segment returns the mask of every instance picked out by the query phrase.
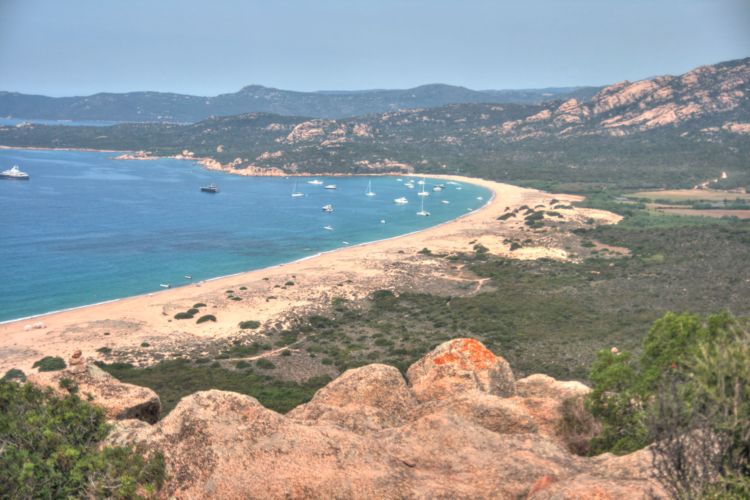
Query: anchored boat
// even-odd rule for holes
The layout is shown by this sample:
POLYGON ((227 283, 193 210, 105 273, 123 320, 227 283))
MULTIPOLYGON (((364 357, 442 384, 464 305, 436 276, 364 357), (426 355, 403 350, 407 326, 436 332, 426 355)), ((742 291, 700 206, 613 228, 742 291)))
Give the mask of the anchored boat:
POLYGON ((8 179, 13 180, 29 180, 30 176, 26 173, 20 170, 18 166, 14 165, 11 169, 0 172, 0 178, 8 179))

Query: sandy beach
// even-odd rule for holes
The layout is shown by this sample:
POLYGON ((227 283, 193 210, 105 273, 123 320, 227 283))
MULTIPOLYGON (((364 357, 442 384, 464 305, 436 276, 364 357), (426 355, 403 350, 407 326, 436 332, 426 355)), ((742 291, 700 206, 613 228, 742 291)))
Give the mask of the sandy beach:
MULTIPOLYGON (((255 320, 267 327, 282 327, 297 316, 326 310, 336 296, 354 301, 363 298, 375 290, 386 289, 398 292, 409 290, 440 292, 453 288, 475 294, 483 284, 439 255, 473 251, 474 245, 481 244, 494 254, 517 258, 569 258, 561 231, 532 231, 524 226, 522 216, 503 221, 496 219, 507 210, 525 206, 550 208, 554 203, 578 201, 580 197, 548 193, 490 181, 453 176, 430 176, 480 185, 495 193, 485 206, 458 219, 414 233, 376 242, 343 248, 295 262, 206 281, 187 286, 7 323, 0 325, 0 374, 11 367, 29 371, 35 361, 47 355, 67 357, 79 348, 87 358, 104 359, 98 349, 105 348, 133 354, 127 360, 141 365, 155 362, 168 352, 189 352, 199 356, 207 343, 229 341, 249 332, 238 327, 240 321, 255 320), (195 320, 176 320, 173 316, 197 303, 206 303, 200 314, 214 314, 218 321, 196 324, 195 320), (507 240, 520 235, 533 242, 511 252, 507 240), (229 300, 230 294, 242 300, 229 300), (432 255, 421 252, 426 247, 432 255)), ((564 211, 564 220, 574 223, 593 218, 599 223, 615 223, 620 218, 608 212, 570 207, 564 211)))

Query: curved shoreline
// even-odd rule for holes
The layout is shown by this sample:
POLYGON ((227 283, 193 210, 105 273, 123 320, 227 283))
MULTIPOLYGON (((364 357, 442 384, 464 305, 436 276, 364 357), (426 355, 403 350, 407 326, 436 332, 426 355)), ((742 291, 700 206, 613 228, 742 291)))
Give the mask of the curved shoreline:
MULTIPOLYGON (((349 248, 356 248, 371 245, 413 235, 418 233, 445 225, 471 215, 490 205, 495 198, 496 194, 494 190, 488 188, 490 195, 489 199, 481 206, 469 212, 463 213, 451 219, 428 227, 389 237, 352 244, 347 244, 328 250, 321 251, 288 261, 263 267, 247 269, 233 273, 206 278, 197 282, 187 283, 164 289, 157 289, 152 291, 119 297, 102 301, 63 308, 0 321, 0 326, 22 322, 42 319, 46 317, 63 313, 110 304, 141 297, 152 297, 158 294, 163 294, 173 290, 178 290, 216 281, 239 276, 252 272, 276 269, 281 267, 306 261, 322 256, 327 255, 349 248)), ((422 176, 428 179, 459 179, 463 182, 488 189, 475 179, 453 176, 447 176, 436 174, 431 176, 422 176)), ((327 173, 318 177, 331 177, 327 173)), ((399 176, 395 174, 383 174, 387 176, 399 176)), ((305 174, 305 176, 314 177, 314 176, 305 174)), ((98 152, 108 152, 102 150, 98 152)))
POLYGON ((478 243, 491 248, 492 252, 514 258, 532 258, 551 255, 542 247, 535 255, 507 252, 506 238, 527 234, 522 220, 499 221, 497 217, 508 207, 534 206, 554 199, 571 202, 581 197, 549 193, 481 179, 433 174, 431 178, 470 183, 488 189, 492 194, 482 207, 431 227, 384 239, 345 246, 274 266, 238 273, 188 285, 42 315, 0 323, 0 371, 15 368, 29 370, 35 361, 46 355, 67 357, 77 349, 93 359, 107 359, 98 351, 103 347, 122 353, 139 352, 139 363, 157 362, 150 354, 185 352, 203 348, 207 342, 225 342, 253 332, 239 330, 238 323, 253 319, 267 326, 282 328, 296 317, 325 312, 334 298, 359 301, 380 288, 394 291, 421 290, 431 283, 436 286, 462 280, 450 261, 439 256, 473 251, 478 243), (199 302, 206 304, 200 313, 216 315, 217 321, 198 324, 193 320, 175 320, 174 315, 199 302), (42 328, 24 329, 34 322, 44 324, 42 328), (238 301, 229 299, 229 290, 242 299, 238 301), (426 247, 432 252, 427 254, 420 252, 426 247), (144 350, 142 343, 153 347, 144 350))

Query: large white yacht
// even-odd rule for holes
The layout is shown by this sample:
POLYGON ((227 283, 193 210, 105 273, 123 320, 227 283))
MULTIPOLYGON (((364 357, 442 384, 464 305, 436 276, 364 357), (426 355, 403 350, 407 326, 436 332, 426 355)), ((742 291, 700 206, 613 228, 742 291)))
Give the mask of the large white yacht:
POLYGON ((0 178, 10 179, 15 180, 29 180, 30 176, 26 173, 20 170, 18 166, 14 165, 11 169, 0 172, 0 178))

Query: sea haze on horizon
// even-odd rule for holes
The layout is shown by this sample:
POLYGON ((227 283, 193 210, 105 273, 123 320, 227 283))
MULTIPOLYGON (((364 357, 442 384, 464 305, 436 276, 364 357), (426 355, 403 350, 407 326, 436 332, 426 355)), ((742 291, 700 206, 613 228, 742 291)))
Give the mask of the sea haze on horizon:
MULTIPOLYGON (((472 184, 448 185, 443 192, 433 192, 424 202, 432 217, 417 217, 419 208, 418 185, 409 190, 393 177, 339 177, 320 180, 337 184, 335 191, 306 183, 307 177, 296 180, 298 189, 306 196, 292 199, 295 178, 247 177, 204 170, 193 162, 170 159, 139 161, 114 161, 112 153, 98 152, 0 149, 0 171, 17 164, 32 177, 29 181, 0 180, 0 262, 0 294, 3 304, 0 317, 3 321, 160 290, 160 283, 180 285, 201 280, 276 265, 340 247, 397 236, 448 221, 484 205, 491 192, 472 184), (214 195, 200 192, 198 187, 214 182, 222 192, 214 195), (395 205, 392 199, 406 195, 409 205, 395 205), (330 202, 335 212, 327 215, 320 208, 330 202), (369 180, 376 197, 364 196, 369 180)), ((427 179, 428 189, 437 182, 427 179)))

